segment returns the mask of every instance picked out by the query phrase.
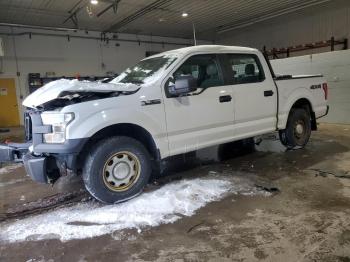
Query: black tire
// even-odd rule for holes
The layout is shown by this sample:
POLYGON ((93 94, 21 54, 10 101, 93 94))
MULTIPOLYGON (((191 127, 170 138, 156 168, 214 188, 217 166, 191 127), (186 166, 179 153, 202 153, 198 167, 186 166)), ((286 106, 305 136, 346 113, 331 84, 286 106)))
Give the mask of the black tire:
MULTIPOLYGON (((136 196, 141 193, 143 189, 148 182, 152 171, 150 156, 145 147, 138 141, 132 138, 120 136, 121 137, 112 137, 98 142, 87 156, 83 169, 83 179, 86 188, 93 197, 102 202, 110 204, 125 201, 136 196), (133 179, 133 184, 122 191, 118 189, 122 186, 116 187, 113 182, 108 182, 109 172, 106 170, 115 157, 120 158, 118 154, 125 154, 126 157, 132 156, 132 161, 137 162, 138 168, 137 177, 135 178, 130 179, 130 182, 133 179)), ((114 174, 118 173, 116 168, 122 161, 113 167, 113 171, 111 176, 114 180, 114 174)), ((130 167, 128 167, 129 173, 132 172, 130 167)), ((131 163, 130 158, 126 160, 131 163)))
POLYGON ((305 109, 299 108, 292 108, 288 118, 287 125, 285 130, 280 130, 279 135, 281 143, 289 149, 292 149, 296 147, 302 148, 305 147, 308 142, 311 135, 311 117, 309 111, 305 109))

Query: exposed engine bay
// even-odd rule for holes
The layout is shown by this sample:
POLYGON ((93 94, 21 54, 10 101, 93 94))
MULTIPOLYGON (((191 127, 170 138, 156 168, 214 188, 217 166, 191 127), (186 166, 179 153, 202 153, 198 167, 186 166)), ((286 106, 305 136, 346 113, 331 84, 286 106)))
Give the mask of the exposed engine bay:
POLYGON ((64 91, 55 99, 47 102, 37 107, 38 109, 45 110, 52 110, 70 105, 89 101, 107 98, 113 97, 117 97, 121 95, 127 95, 135 93, 136 91, 125 92, 117 91, 64 91))
POLYGON ((110 83, 94 82, 63 79, 51 82, 42 87, 30 95, 24 100, 23 105, 29 108, 33 108, 41 110, 53 110, 70 105, 94 100, 120 96, 121 95, 126 95, 133 94, 140 89, 139 85, 128 83, 110 83))

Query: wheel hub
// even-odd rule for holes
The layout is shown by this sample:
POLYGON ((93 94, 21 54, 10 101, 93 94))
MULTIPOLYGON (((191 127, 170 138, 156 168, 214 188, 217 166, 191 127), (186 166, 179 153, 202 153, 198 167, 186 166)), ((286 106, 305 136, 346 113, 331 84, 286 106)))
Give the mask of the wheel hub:
POLYGON ((113 191, 123 191, 127 190, 136 182, 139 177, 141 170, 141 166, 139 161, 137 157, 133 153, 124 151, 126 152, 119 152, 111 156, 105 163, 103 170, 103 180, 106 186, 113 191))
POLYGON ((113 170, 113 175, 115 179, 122 180, 126 178, 130 175, 130 170, 131 172, 129 165, 125 162, 121 162, 117 164, 116 164, 113 170))
POLYGON ((304 126, 302 124, 298 123, 296 127, 296 131, 299 135, 303 134, 304 128, 304 126))

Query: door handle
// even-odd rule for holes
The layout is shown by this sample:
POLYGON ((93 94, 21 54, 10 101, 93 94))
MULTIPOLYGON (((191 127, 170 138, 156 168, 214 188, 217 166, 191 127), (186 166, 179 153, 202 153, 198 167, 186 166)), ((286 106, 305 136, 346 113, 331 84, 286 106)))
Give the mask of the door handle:
POLYGON ((220 96, 219 99, 220 103, 229 102, 232 100, 232 99, 231 95, 227 95, 223 96, 220 96))
POLYGON ((271 90, 266 90, 268 91, 264 91, 264 96, 266 97, 273 96, 274 92, 271 90))

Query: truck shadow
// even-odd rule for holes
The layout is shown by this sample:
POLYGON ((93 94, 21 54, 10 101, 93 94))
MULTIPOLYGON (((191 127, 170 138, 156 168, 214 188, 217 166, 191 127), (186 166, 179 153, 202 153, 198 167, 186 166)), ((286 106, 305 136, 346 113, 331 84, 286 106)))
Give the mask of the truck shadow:
POLYGON ((161 172, 154 172, 151 179, 155 180, 167 177, 171 180, 172 177, 181 177, 182 173, 203 166, 207 166, 214 170, 220 165, 230 165, 232 171, 242 171, 264 175, 268 172, 271 179, 279 171, 283 170, 289 173, 298 172, 332 157, 336 154, 349 151, 349 148, 335 141, 313 138, 305 148, 291 150, 287 150, 280 142, 276 134, 269 134, 257 139, 248 139, 220 145, 168 158, 162 161, 162 167, 161 172))

